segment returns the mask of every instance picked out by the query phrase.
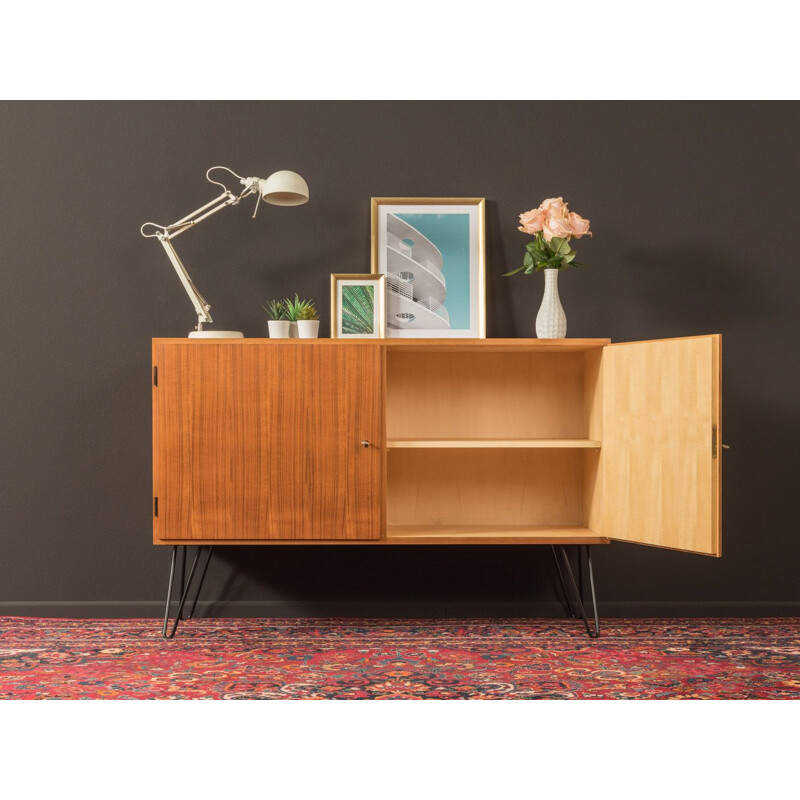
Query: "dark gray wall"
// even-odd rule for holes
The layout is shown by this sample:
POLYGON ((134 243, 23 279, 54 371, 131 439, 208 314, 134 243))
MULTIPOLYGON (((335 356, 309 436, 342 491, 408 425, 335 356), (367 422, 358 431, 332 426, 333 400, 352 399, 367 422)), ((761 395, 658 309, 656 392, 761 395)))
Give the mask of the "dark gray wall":
MULTIPOLYGON (((532 336, 542 277, 503 279, 500 274, 519 263, 527 238, 516 230, 518 214, 557 194, 590 220, 596 236, 577 244, 586 269, 561 274, 560 288, 572 337, 608 337, 620 341, 720 332, 724 335, 724 422, 729 451, 724 465, 722 560, 617 543, 597 552, 598 584, 604 613, 782 613, 800 610, 800 541, 796 521, 799 432, 800 265, 798 259, 800 105, 791 103, 325 103, 321 102, 63 103, 0 104, 2 203, 0 222, 3 327, 2 544, 0 555, 0 613, 155 614, 165 589, 169 550, 151 546, 150 338, 186 335, 194 320, 191 306, 159 245, 138 235, 143 221, 172 222, 216 195, 203 172, 220 163, 246 175, 293 168, 309 180, 312 202, 298 208, 263 207, 253 221, 248 207, 227 210, 178 240, 179 252, 212 306, 217 326, 265 336, 262 301, 298 291, 324 308, 322 335, 328 335, 329 274, 369 270, 369 196, 485 196, 488 201, 488 336, 532 336)), ((547 548, 439 548, 219 548, 205 595, 227 601, 213 610, 234 613, 516 613, 557 610, 547 548)))

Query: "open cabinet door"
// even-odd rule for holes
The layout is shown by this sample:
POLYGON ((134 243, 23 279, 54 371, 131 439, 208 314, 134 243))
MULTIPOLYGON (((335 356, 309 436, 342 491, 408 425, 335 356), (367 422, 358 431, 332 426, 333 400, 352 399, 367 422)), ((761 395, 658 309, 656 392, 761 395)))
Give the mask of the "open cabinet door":
POLYGON ((717 556, 721 555, 720 528, 720 470, 721 452, 720 387, 721 335, 617 344, 605 347, 602 356, 603 411, 601 465, 603 498, 599 532, 612 539, 717 556))

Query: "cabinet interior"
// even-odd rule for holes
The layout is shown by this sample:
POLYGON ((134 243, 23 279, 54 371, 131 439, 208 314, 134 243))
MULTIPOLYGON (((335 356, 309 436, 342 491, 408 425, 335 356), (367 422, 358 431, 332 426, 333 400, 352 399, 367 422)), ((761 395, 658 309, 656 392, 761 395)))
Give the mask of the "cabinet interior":
POLYGON ((387 446, 386 499, 387 539, 444 537, 500 539, 585 536, 587 541, 598 536, 589 525, 596 509, 599 454, 602 446, 600 369, 601 347, 579 352, 560 353, 528 351, 490 353, 467 350, 461 352, 413 351, 386 352, 386 434, 387 446))

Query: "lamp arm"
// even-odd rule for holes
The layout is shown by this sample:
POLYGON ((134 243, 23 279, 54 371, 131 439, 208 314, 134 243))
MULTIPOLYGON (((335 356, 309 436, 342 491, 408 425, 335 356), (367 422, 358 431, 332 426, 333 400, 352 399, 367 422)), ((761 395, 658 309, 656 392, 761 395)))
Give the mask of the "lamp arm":
POLYGON ((168 236, 158 236, 159 239, 175 269, 194 307, 198 317, 197 331, 201 331, 203 324, 213 322, 210 312, 210 306, 194 284, 178 255, 168 236))
POLYGON ((194 307, 198 317, 197 331, 201 331, 203 324, 212 322, 209 305, 194 284, 171 242, 171 240, 203 220, 229 206, 238 204, 240 200, 256 192, 258 186, 254 183, 247 183, 243 192, 237 196, 227 189, 219 196, 171 225, 164 226, 151 222, 144 223, 139 230, 144 238, 158 238, 165 250, 194 307), (154 228, 153 232, 145 233, 147 228, 154 228))

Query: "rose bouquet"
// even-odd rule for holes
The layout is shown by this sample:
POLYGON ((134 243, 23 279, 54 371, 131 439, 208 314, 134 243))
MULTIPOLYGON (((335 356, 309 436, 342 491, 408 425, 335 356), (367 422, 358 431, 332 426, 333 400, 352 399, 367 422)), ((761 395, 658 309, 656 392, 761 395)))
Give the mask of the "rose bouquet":
POLYGON ((570 239, 579 239, 586 235, 592 235, 589 229, 589 220, 585 219, 575 212, 570 212, 562 197, 546 199, 538 208, 525 212, 519 216, 520 225, 518 229, 535 237, 527 246, 522 266, 504 275, 508 276, 523 272, 527 274, 544 269, 564 269, 571 265, 583 266, 574 260, 576 255, 570 244, 570 239))

